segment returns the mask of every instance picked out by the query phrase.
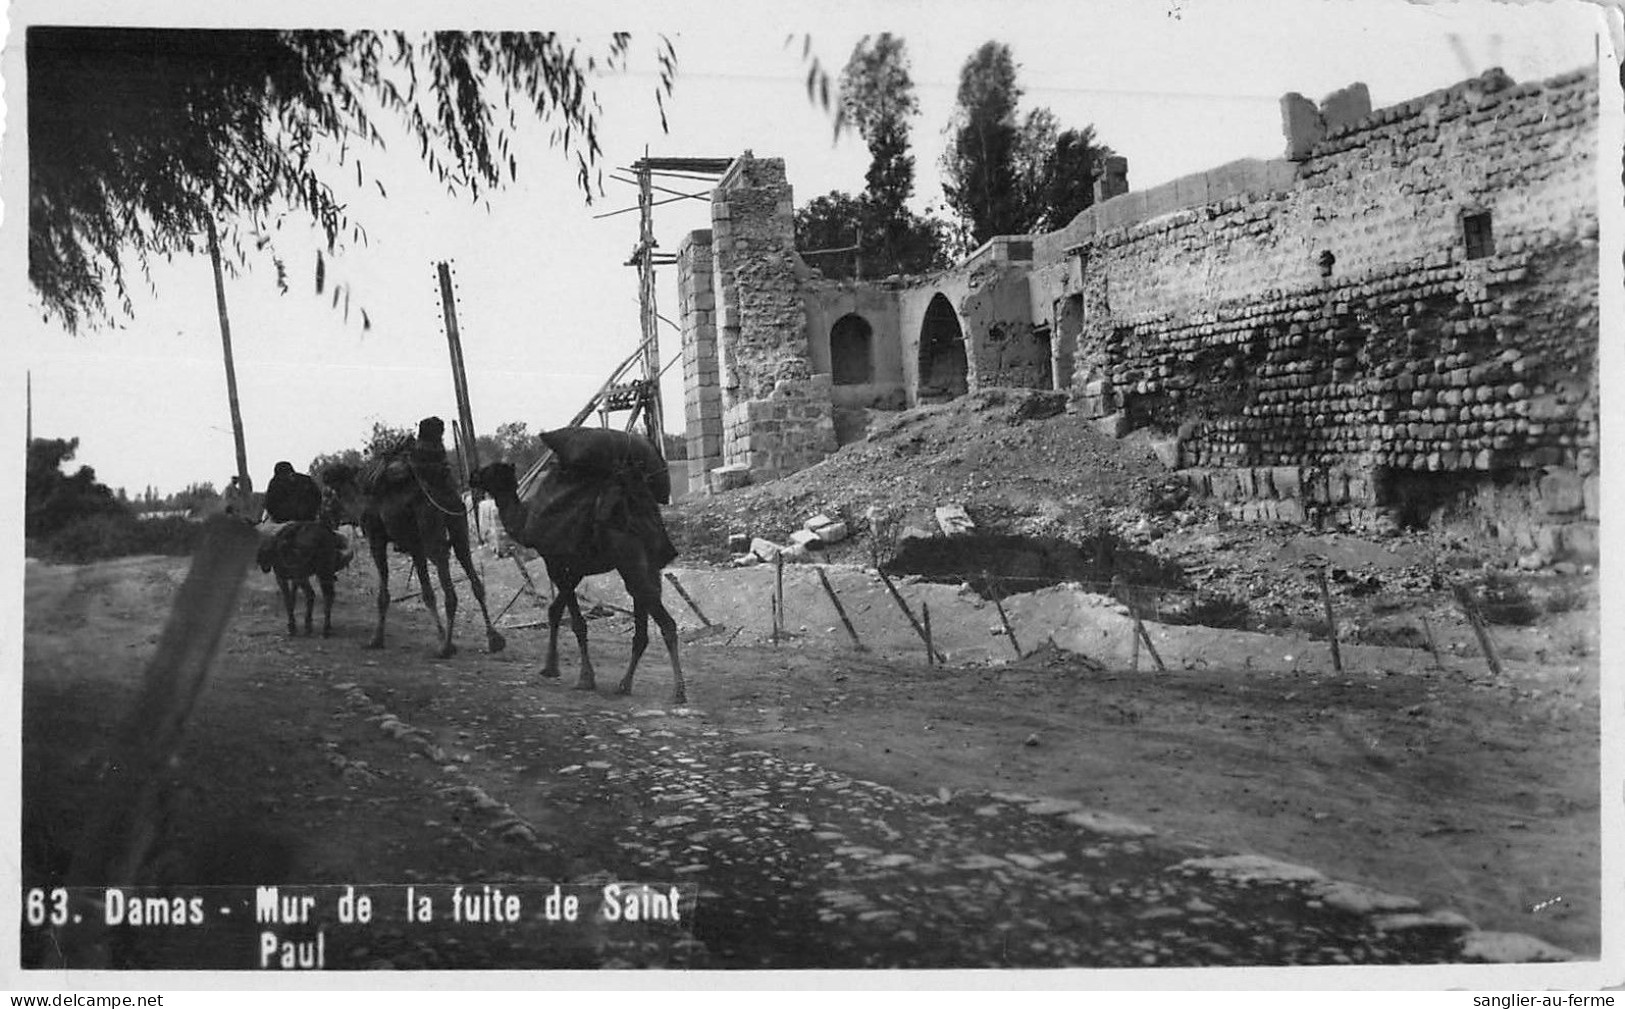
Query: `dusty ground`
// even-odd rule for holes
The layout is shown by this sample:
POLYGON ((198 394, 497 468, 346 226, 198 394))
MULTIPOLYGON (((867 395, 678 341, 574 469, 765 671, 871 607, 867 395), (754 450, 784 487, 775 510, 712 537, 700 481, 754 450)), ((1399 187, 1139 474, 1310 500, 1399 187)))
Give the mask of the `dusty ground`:
MULTIPOLYGON (((1528 933, 1587 958, 1599 952, 1598 719, 1594 657, 1559 666, 1523 665, 1493 681, 1472 661, 1433 673, 1249 672, 1238 662, 1138 676, 1044 648, 1018 665, 927 668, 915 657, 855 652, 802 638, 779 648, 708 635, 685 646, 692 714, 636 720, 667 703, 671 676, 657 643, 644 662, 633 699, 569 691, 574 648, 565 647, 566 682, 537 680, 543 632, 511 630, 507 652, 487 656, 476 624, 461 621, 462 652, 447 662, 429 657, 430 624, 416 601, 395 607, 386 651, 362 650, 371 623, 370 575, 353 569, 342 578, 334 638, 288 639, 272 581, 253 571, 175 774, 175 810, 154 879, 200 883, 572 879, 643 868, 656 875, 674 872, 676 854, 642 853, 662 798, 615 776, 678 745, 728 761, 767 760, 807 773, 888 785, 922 800, 981 807, 990 791, 1052 797, 1139 821, 1180 842, 1275 857, 1463 914, 1484 930, 1528 933), (458 781, 481 788, 514 816, 494 820, 446 789, 458 781), (381 730, 382 711, 411 728, 423 748, 381 730), (584 774, 609 775, 606 792, 584 791, 584 774), (596 746, 608 760, 582 760, 596 746)), ((50 882, 63 868, 92 802, 100 748, 125 711, 186 562, 141 558, 84 567, 27 566, 24 710, 24 883, 50 882)), ((454 949, 386 930, 348 966, 512 965, 499 948, 454 949)), ((703 935, 708 966, 792 965, 796 927, 780 938, 715 924, 703 935)), ((601 683, 613 683, 629 647, 623 618, 592 621, 601 683)), ((965 963, 1084 963, 1088 941, 1064 953, 1035 940, 1027 957, 967 951, 965 963)), ((561 949, 538 965, 628 965, 638 953, 561 949)), ((1207 953, 1171 946, 1166 962, 1256 962, 1221 941, 1207 953)), ((1360 942, 1330 943, 1327 958, 1285 962, 1373 962, 1385 955, 1360 942)), ((516 591, 512 566, 485 556, 495 601, 516 591)), ((523 600, 506 621, 534 621, 523 600)), ((1583 605, 1564 617, 1597 620, 1583 605)), ((899 953, 891 964, 925 963, 899 953)))

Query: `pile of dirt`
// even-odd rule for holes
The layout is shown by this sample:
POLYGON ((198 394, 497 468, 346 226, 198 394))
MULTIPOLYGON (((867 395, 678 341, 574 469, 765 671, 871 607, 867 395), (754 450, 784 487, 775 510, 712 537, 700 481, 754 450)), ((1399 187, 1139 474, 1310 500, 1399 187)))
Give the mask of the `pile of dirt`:
POLYGON ((1051 536, 1077 543, 1102 528, 1132 527, 1144 514, 1169 511, 1183 500, 1178 482, 1147 448, 1108 437, 1077 416, 1040 409, 1050 392, 993 388, 939 404, 898 412, 872 412, 867 439, 846 445, 823 462, 781 479, 716 495, 697 495, 683 500, 668 513, 672 531, 686 562, 729 562, 728 533, 743 533, 783 542, 811 516, 821 513, 844 520, 853 538, 827 550, 826 560, 860 561, 891 556, 895 542, 875 542, 871 514, 882 518, 881 539, 910 528, 935 531, 934 508, 949 503, 962 505, 981 530, 1028 537, 1051 536))

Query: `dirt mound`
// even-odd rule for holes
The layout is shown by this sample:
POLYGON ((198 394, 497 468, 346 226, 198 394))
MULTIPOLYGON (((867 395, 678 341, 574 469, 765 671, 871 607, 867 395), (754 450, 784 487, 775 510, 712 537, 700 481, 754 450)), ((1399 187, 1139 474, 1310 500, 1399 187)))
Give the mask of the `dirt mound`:
POLYGON ((911 523, 934 529, 933 509, 948 502, 963 505, 980 529, 1013 535, 1080 541, 1102 527, 1130 526, 1146 513, 1167 510, 1179 495, 1168 470, 1145 448, 1111 438, 1078 416, 1055 412, 1055 394, 1034 390, 990 389, 940 404, 894 413, 872 412, 867 438, 845 446, 823 462, 782 479, 721 494, 692 496, 670 510, 672 532, 686 561, 727 561, 727 533, 743 532, 782 542, 810 516, 822 513, 845 520, 854 538, 830 550, 831 559, 868 559, 876 550, 889 557, 891 544, 872 542, 869 514, 872 507, 901 525, 911 523))

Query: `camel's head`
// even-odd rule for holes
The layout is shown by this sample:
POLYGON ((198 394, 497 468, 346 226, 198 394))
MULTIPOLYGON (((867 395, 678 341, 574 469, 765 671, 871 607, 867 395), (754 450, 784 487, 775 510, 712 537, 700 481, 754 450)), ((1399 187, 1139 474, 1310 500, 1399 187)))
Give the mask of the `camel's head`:
POLYGON ((517 493, 517 480, 513 464, 505 462, 496 462, 479 468, 469 475, 469 485, 475 492, 496 498, 517 493))
POLYGON ((336 512, 335 521, 358 522, 362 503, 356 467, 343 463, 333 463, 323 469, 319 475, 324 489, 324 509, 336 512))

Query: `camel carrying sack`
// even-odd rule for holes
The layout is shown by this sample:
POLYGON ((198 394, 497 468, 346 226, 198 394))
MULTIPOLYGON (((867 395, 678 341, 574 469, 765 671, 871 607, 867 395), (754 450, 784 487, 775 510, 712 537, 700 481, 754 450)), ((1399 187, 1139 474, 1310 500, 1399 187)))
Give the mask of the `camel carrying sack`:
POLYGON ((642 541, 652 563, 659 569, 678 556, 657 509, 643 493, 627 494, 622 478, 602 475, 591 466, 566 466, 557 455, 547 457, 527 478, 532 485, 521 493, 529 505, 525 544, 544 555, 574 555, 598 553, 600 538, 610 531, 630 532, 642 541))
POLYGON ((669 504, 671 499, 671 478, 667 463, 656 446, 646 438, 632 433, 591 427, 569 427, 539 434, 540 439, 556 456, 565 474, 587 480, 595 478, 619 481, 630 490, 634 489, 631 481, 641 482, 658 504, 669 504))

